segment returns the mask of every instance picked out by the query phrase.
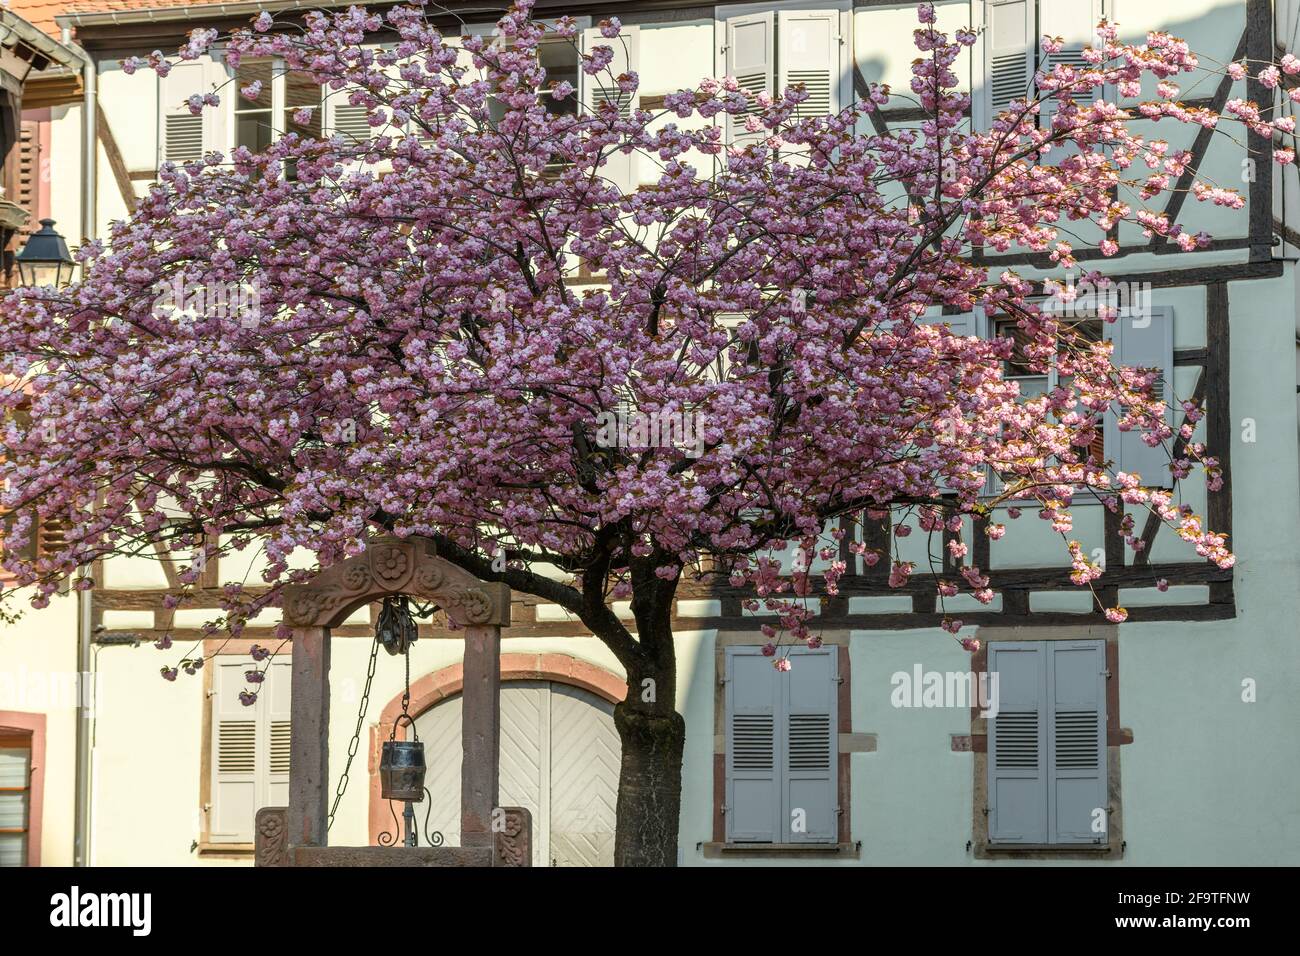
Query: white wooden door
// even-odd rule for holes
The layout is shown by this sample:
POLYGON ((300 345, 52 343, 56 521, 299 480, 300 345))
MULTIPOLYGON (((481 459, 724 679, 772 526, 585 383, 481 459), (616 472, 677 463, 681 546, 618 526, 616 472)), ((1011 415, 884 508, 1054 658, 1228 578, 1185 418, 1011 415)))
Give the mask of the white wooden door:
MULTIPOLYGON (((532 812, 534 825, 534 866, 612 866, 616 795, 621 748, 613 722, 611 704, 583 690, 547 681, 509 681, 502 684, 501 706, 500 799, 503 806, 524 806, 532 812)), ((448 845, 459 845, 462 700, 459 694, 435 706, 415 721, 420 739, 424 741, 429 772, 426 781, 432 797, 429 826, 442 832, 448 845)), ((417 807, 417 814, 422 822, 426 807, 417 807)))

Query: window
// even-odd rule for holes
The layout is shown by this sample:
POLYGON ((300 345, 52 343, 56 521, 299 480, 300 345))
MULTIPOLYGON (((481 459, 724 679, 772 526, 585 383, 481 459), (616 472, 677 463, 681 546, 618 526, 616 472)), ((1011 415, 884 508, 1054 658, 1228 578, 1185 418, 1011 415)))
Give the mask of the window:
MULTIPOLYGON (((1036 70, 1049 70, 1060 63, 1083 67, 1082 49, 1094 45, 1095 27, 1106 13, 1104 0, 984 0, 985 22, 982 75, 978 78, 974 106, 976 127, 987 130, 998 113, 1009 108, 1012 102, 1035 94, 1033 80, 1036 70), (1063 38, 1065 45, 1061 51, 1049 57, 1041 52, 1040 40, 1044 35, 1063 38)), ((1040 124, 1049 124, 1053 104, 1044 104, 1040 114, 1040 124)), ((1054 150, 1046 161, 1057 161, 1065 155, 1054 150)))
POLYGON ((828 645, 814 650, 799 646, 779 649, 778 654, 790 654, 792 666, 788 672, 775 669, 773 658, 764 656, 758 646, 726 647, 725 706, 725 835, 727 843, 788 844, 834 844, 839 840, 838 769, 838 647, 828 645))
POLYGON ((16 733, 0 727, 0 867, 15 867, 28 865, 30 859, 28 842, 32 829, 31 811, 32 807, 32 781, 35 770, 32 751, 32 733, 16 733))
MULTIPOLYGON (((1112 362, 1125 367, 1150 368, 1157 370, 1156 392, 1168 405, 1174 397, 1171 388, 1173 368, 1173 312, 1171 308, 1146 305, 1141 308, 1120 307, 1120 315, 1112 323, 1084 317, 1069 322, 1088 339, 1114 342, 1112 362)), ((1173 487, 1168 452, 1164 446, 1151 447, 1145 443, 1139 430, 1121 432, 1118 427, 1120 414, 1113 410, 1106 414, 1100 434, 1091 447, 1093 456, 1103 461, 1108 454, 1113 461, 1113 470, 1140 474, 1144 484, 1154 487, 1173 487)), ((1014 320, 993 319, 991 325, 981 310, 968 313, 927 318, 927 322, 949 324, 954 335, 978 335, 1019 336, 1014 320)), ((1069 381, 1060 377, 1054 367, 1045 374, 1032 371, 1019 356, 1014 355, 1004 366, 1004 376, 1020 383, 1022 396, 1032 398, 1069 381)), ((1075 301, 1078 308, 1088 308, 1084 299, 1075 301)), ((996 491, 996 485, 991 482, 989 492, 996 491)))
MULTIPOLYGON (((741 88, 751 93, 769 92, 774 95, 789 86, 804 85, 809 95, 796 114, 801 118, 837 114, 851 95, 848 41, 848 8, 829 4, 827 9, 807 9, 794 5, 763 8, 758 6, 719 8, 719 46, 717 67, 721 75, 734 76, 741 88)), ((746 120, 755 110, 726 116, 728 142, 737 146, 763 140, 765 133, 746 131, 746 120)))
POLYGON ((270 59, 242 60, 236 73, 231 97, 234 103, 234 147, 245 147, 254 152, 262 152, 285 133, 295 133, 303 137, 320 138, 322 134, 322 89, 301 71, 287 70, 282 61, 270 59), (259 95, 251 101, 241 92, 255 82, 261 84, 259 95), (303 108, 310 108, 308 121, 300 124, 294 115, 303 108))
POLYGON ((1107 766, 1107 669, 1104 639, 991 642, 988 646, 988 671, 996 677, 996 715, 989 717, 987 812, 989 844, 1052 846, 1109 845, 1109 808, 1107 766))
POLYGON ((239 145, 259 152, 287 131, 318 138, 322 131, 322 90, 300 71, 287 71, 279 59, 259 59, 242 61, 232 80, 227 67, 220 61, 205 59, 174 64, 167 77, 159 79, 160 114, 159 143, 159 163, 170 161, 180 163, 200 160, 207 151, 220 150, 227 153, 239 145), (198 116, 193 114, 188 105, 189 97, 219 90, 222 103, 220 108, 205 108, 198 116), (244 97, 241 90, 260 79, 263 89, 254 101, 244 97), (303 107, 313 108, 309 122, 302 124, 294 121, 293 113, 303 107))
MULTIPOLYGON (((1056 387, 1070 385, 1071 376, 1061 375, 1054 364, 1043 373, 1035 370, 1023 351, 1030 341, 1014 319, 1002 318, 994 320, 994 334, 999 338, 1010 338, 1014 341, 1012 356, 1002 364, 1004 380, 1018 382, 1022 399, 1027 400, 1051 393, 1056 387)), ((1080 319, 1062 322, 1081 338, 1078 348, 1086 348, 1092 343, 1102 341, 1105 323, 1098 319, 1080 319)), ((1099 430, 1089 448, 1089 455, 1097 462, 1105 461, 1104 428, 1099 430)))
POLYGON ((291 672, 289 660, 273 660, 253 706, 243 706, 238 693, 248 688, 244 672, 256 668, 246 656, 230 654, 215 657, 210 692, 210 783, 206 842, 210 844, 252 844, 254 840, 254 815, 263 806, 287 806, 290 744, 290 700, 291 672))

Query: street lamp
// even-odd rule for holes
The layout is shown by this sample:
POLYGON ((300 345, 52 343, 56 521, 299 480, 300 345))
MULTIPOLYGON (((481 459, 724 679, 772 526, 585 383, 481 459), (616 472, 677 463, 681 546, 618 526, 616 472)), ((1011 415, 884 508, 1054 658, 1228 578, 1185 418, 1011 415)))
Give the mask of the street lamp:
POLYGON ((26 244, 15 258, 19 268, 20 278, 24 286, 53 286, 57 288, 65 286, 71 281, 75 265, 63 236, 54 230, 54 219, 40 219, 42 228, 30 236, 26 244))

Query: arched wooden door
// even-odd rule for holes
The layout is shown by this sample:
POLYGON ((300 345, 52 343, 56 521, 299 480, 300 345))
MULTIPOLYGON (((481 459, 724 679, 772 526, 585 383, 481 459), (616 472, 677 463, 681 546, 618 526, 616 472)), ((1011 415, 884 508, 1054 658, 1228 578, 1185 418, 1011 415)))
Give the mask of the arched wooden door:
MULTIPOLYGON (((505 681, 501 687, 500 798, 502 806, 524 806, 533 813, 534 866, 612 866, 616 799, 621 747, 612 717, 613 705, 590 692, 561 683, 546 681, 505 681)), ((448 845, 459 845, 461 759, 461 696, 456 694, 417 717, 416 728, 425 748, 431 798, 430 827, 442 831, 448 845)), ((422 826, 426 807, 416 806, 422 826)))

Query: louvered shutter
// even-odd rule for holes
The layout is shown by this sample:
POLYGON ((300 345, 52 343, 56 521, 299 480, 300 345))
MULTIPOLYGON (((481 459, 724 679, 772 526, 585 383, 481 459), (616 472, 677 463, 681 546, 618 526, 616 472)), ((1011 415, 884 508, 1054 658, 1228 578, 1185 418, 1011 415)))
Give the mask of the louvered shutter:
POLYGON ((1105 646, 1102 640, 1046 642, 1053 663, 1049 670, 1049 754, 1048 831, 1051 843, 1068 844, 1106 843, 1107 806, 1106 759, 1106 705, 1105 646))
POLYGON ((997 675, 996 696, 997 714, 989 718, 988 781, 988 835, 992 843, 1046 844, 1048 829, 1047 796, 1047 652, 1041 642, 996 642, 989 645, 989 673, 997 675))
POLYGON ((192 113, 187 102, 190 95, 208 93, 208 68, 204 61, 181 61, 173 65, 167 76, 159 79, 161 129, 159 135, 159 164, 166 162, 184 163, 201 159, 206 149, 210 148, 205 132, 207 108, 197 116, 192 113))
MULTIPOLYGON (((609 46, 613 52, 613 57, 608 67, 595 76, 591 76, 580 70, 579 76, 584 113, 597 114, 606 102, 614 102, 621 116, 628 117, 637 106, 637 94, 620 91, 616 82, 620 74, 639 71, 639 27, 624 25, 618 38, 608 39, 601 35, 599 27, 582 30, 584 52, 589 53, 595 46, 609 46)), ((600 173, 625 192, 633 191, 638 183, 638 154, 619 152, 609 156, 600 173)))
POLYGON ((253 843, 254 814, 258 808, 258 710, 262 703, 247 708, 239 702, 238 695, 245 686, 244 672, 252 666, 247 660, 219 663, 214 668, 211 704, 212 722, 212 759, 211 810, 209 820, 209 840, 214 843, 253 843))
POLYGON ((369 141, 373 132, 368 121, 368 109, 363 105, 354 105, 348 102, 348 91, 342 91, 330 91, 326 109, 327 114, 326 135, 342 134, 348 141, 362 143, 369 141))
POLYGON ((837 797, 837 648, 829 646, 816 649, 790 648, 792 668, 788 673, 776 672, 769 659, 763 659, 782 686, 784 719, 781 734, 784 756, 782 774, 784 836, 779 842, 802 843, 836 843, 838 830, 837 797), (803 833, 794 828, 796 818, 806 822, 803 833))
POLYGON ((810 96, 799 106, 796 116, 802 118, 837 114, 840 109, 840 54, 841 42, 838 11, 781 10, 778 14, 777 32, 779 75, 778 90, 802 84, 810 96))
POLYGON ((291 712, 291 663, 287 660, 273 662, 255 708, 263 708, 259 718, 259 731, 264 743, 265 760, 257 806, 288 806, 291 712))
MULTIPOLYGON (((740 87, 750 93, 774 92, 775 33, 773 12, 768 12, 729 18, 726 22, 725 69, 727 74, 736 78, 740 87)), ((752 105, 747 112, 727 115, 729 141, 732 145, 741 146, 766 139, 767 130, 754 133, 745 132, 746 117, 758 110, 752 105)))
MULTIPOLYGON (((1120 366, 1159 369, 1160 376, 1156 384, 1156 392, 1166 403, 1166 418, 1172 415, 1168 405, 1173 399, 1171 384, 1173 369, 1173 312, 1167 307, 1147 308, 1147 314, 1139 316, 1124 315, 1104 325, 1104 337, 1115 344, 1111 361, 1120 366)), ((1108 412, 1104 425, 1105 446, 1117 469, 1141 475, 1143 484, 1155 487, 1172 487, 1172 475, 1168 467, 1170 459, 1166 443, 1152 448, 1143 441, 1140 428, 1122 432, 1118 428, 1119 409, 1108 412)))
POLYGON ((1035 0, 986 0, 986 11, 984 88, 977 104, 979 108, 978 125, 987 130, 996 115, 1009 107, 1013 101, 1031 96, 1037 44, 1035 0))
MULTIPOLYGON (((1103 16, 1102 0, 1040 0, 1039 19, 1041 35, 1064 38, 1065 46, 1060 52, 1045 57, 1041 68, 1047 71, 1060 64, 1073 66, 1077 69, 1085 69, 1089 67, 1082 55, 1083 48, 1097 45, 1096 26, 1103 16)), ((1065 157, 1079 153, 1078 147, 1071 144, 1050 149, 1041 162, 1047 165, 1058 165, 1065 157)), ((1043 129, 1049 128, 1056 111, 1056 98, 1048 96, 1042 104, 1039 123, 1043 129)), ((1078 104, 1091 103, 1095 98, 1095 91, 1092 97, 1074 97, 1078 104)))
POLYGON ((778 721, 782 709, 779 676, 771 658, 763 657, 758 647, 732 647, 726 649, 727 680, 725 697, 726 725, 726 836, 728 842, 780 842, 780 837, 788 828, 780 819, 782 811, 777 747, 778 721))
POLYGON ((28 220, 13 238, 11 248, 16 250, 24 244, 25 238, 40 229, 40 219, 49 214, 48 210, 43 208, 40 200, 41 152, 41 121, 22 120, 20 124, 19 137, 7 160, 6 179, 10 190, 8 197, 28 214, 28 220))
POLYGON ((951 334, 957 336, 978 336, 986 339, 988 335, 988 322, 983 309, 977 309, 973 311, 952 315, 927 316, 919 320, 925 324, 949 326, 951 334))

